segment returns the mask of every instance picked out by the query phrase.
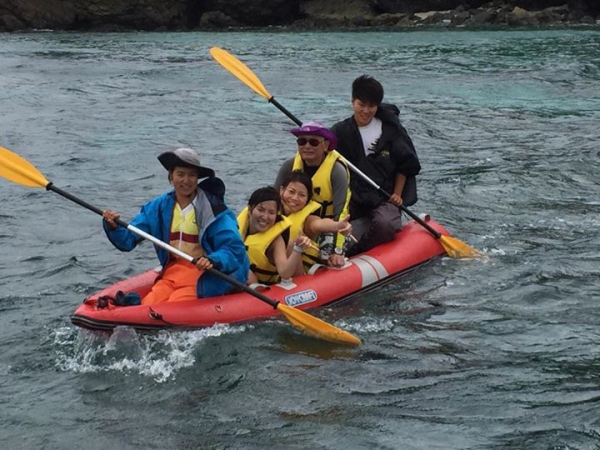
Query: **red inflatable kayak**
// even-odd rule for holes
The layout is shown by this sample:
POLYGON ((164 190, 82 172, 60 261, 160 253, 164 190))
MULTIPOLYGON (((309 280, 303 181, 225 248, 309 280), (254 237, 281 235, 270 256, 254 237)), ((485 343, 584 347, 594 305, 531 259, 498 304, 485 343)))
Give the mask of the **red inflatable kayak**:
MULTIPOLYGON (((290 282, 258 288, 262 294, 287 305, 307 310, 338 302, 387 283, 422 264, 445 253, 441 243, 419 224, 410 220, 396 236, 395 240, 349 259, 345 267, 338 269, 323 267, 313 267, 314 273, 296 277, 290 282)), ((71 316, 72 323, 83 328, 99 330, 111 330, 117 326, 130 326, 140 330, 171 328, 196 328, 212 326, 217 323, 236 323, 268 318, 281 314, 269 305, 245 292, 239 292, 222 296, 148 306, 116 306, 111 303, 100 309, 98 299, 105 296, 114 297, 117 291, 137 292, 143 297, 150 289, 158 274, 154 269, 115 284, 86 298, 71 316)), ((427 220, 430 226, 444 235, 448 234, 444 227, 431 220, 427 220)))

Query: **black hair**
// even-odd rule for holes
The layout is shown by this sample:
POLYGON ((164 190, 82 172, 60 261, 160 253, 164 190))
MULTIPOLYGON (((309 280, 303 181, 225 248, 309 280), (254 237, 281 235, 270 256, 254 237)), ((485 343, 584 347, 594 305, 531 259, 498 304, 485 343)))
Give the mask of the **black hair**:
POLYGON ((276 201, 277 211, 280 211, 281 207, 281 201, 279 193, 271 186, 266 186, 268 187, 263 187, 256 190, 252 193, 249 199, 248 204, 249 209, 252 209, 259 204, 263 202, 270 201, 276 201))
POLYGON ((357 99, 363 102, 379 106, 383 99, 384 94, 383 85, 374 78, 368 75, 362 75, 354 80, 352 84, 352 100, 357 99))
POLYGON ((302 171, 298 170, 294 170, 285 178, 281 186, 284 190, 291 182, 298 182, 302 184, 306 187, 308 193, 308 197, 307 201, 310 202, 313 194, 312 189, 312 181, 309 175, 302 171))

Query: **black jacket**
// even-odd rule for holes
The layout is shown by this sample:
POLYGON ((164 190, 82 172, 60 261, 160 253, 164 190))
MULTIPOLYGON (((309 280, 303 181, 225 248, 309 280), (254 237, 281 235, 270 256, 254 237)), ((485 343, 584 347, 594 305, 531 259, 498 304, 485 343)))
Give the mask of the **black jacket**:
MULTIPOLYGON (((404 205, 409 206, 417 201, 416 176, 420 171, 421 167, 413 144, 405 128, 399 123, 399 109, 394 105, 381 103, 375 116, 382 121, 382 134, 373 153, 366 155, 358 127, 353 116, 335 124, 332 128, 338 139, 338 145, 337 150, 347 159, 388 193, 392 193, 396 173, 404 174, 407 178, 402 195, 404 205)), ((352 218, 356 219, 365 215, 388 199, 355 173, 351 172, 351 190, 352 194, 350 212, 352 218)))

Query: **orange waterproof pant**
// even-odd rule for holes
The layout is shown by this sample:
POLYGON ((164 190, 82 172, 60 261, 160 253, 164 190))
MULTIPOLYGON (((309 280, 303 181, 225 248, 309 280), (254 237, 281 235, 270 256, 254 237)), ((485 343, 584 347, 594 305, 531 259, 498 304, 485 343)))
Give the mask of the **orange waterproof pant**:
POLYGON ((184 260, 178 258, 168 264, 161 277, 153 286, 150 292, 142 300, 142 305, 150 305, 168 302, 172 302, 188 300, 192 300, 197 298, 197 286, 198 278, 204 273, 195 266, 184 260))

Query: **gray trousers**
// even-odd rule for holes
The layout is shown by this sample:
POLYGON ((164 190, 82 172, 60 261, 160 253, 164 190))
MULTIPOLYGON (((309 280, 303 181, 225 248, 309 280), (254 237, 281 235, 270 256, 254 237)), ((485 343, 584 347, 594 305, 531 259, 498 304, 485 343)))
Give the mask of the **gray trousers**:
POLYGON ((347 256, 352 256, 366 251, 380 244, 391 241, 395 238, 395 233, 402 228, 400 209, 391 203, 386 201, 372 211, 369 215, 351 221, 352 227, 352 233, 358 242, 353 244, 347 252, 347 256))

